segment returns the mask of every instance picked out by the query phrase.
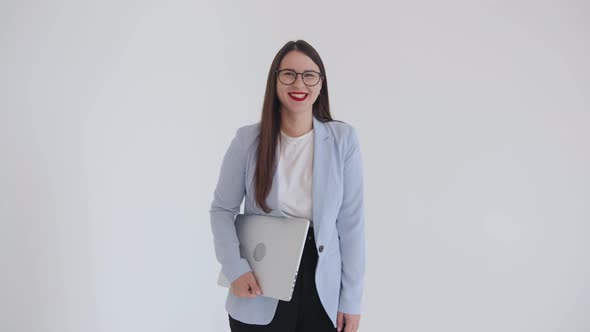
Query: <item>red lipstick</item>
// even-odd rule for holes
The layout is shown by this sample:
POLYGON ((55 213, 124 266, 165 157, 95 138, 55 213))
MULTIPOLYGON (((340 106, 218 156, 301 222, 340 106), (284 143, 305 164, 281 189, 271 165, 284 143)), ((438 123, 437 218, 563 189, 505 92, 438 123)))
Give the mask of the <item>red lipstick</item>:
POLYGON ((308 95, 307 93, 303 93, 293 92, 294 93, 289 93, 287 94, 291 97, 290 98, 296 101, 302 101, 306 99, 308 95))

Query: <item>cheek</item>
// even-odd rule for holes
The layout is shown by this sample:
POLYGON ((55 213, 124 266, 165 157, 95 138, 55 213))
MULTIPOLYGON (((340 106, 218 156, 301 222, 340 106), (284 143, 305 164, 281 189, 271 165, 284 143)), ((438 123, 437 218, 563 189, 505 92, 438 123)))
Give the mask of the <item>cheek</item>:
POLYGON ((314 103, 317 99, 320 93, 320 91, 318 90, 314 90, 310 95, 312 98, 312 99, 314 103))
POLYGON ((277 86, 276 91, 277 98, 283 103, 285 102, 285 98, 286 92, 284 90, 277 86))

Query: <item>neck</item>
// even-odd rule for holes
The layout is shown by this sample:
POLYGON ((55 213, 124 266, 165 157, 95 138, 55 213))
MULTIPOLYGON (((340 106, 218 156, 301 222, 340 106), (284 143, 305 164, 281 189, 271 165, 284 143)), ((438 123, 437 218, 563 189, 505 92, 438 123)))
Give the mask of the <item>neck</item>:
POLYGON ((298 137, 303 135, 313 129, 313 115, 312 111, 305 112, 301 113, 297 113, 281 111, 281 130, 287 135, 291 137, 298 137))

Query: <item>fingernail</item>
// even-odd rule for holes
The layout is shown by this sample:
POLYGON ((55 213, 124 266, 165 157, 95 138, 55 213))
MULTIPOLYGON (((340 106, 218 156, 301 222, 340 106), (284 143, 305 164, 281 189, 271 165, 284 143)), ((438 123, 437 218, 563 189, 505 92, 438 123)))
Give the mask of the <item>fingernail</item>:
POLYGON ((261 295, 261 292, 260 291, 256 291, 257 296, 258 295, 261 295))

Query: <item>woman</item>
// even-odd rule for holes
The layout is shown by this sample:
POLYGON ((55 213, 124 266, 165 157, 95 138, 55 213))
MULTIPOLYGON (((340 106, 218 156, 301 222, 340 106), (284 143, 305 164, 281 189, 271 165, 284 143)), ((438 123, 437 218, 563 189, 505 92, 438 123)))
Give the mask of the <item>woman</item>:
POLYGON ((365 261, 363 183, 361 153, 355 129, 344 122, 333 120, 330 114, 327 82, 323 62, 314 48, 304 41, 288 42, 279 50, 270 67, 262 113, 260 122, 239 128, 224 157, 210 212, 216 254, 224 274, 231 283, 225 306, 232 331, 337 331, 356 332, 360 318, 365 261), (240 256, 234 221, 245 195, 244 213, 288 217, 299 217, 312 220, 292 298, 289 302, 266 297, 261 293, 247 261, 240 256))

